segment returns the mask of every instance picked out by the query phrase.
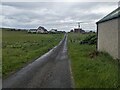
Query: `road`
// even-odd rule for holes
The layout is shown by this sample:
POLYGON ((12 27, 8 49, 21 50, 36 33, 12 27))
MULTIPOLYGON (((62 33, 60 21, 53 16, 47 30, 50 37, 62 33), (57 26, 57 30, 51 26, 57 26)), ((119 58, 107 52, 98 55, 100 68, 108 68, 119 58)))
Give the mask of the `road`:
POLYGON ((63 40, 59 43, 59 45, 55 47, 47 53, 42 56, 22 69, 11 76, 4 80, 3 81, 3 88, 72 88, 73 86, 73 82, 70 67, 70 62, 68 58, 67 51, 67 35, 65 35, 63 40))

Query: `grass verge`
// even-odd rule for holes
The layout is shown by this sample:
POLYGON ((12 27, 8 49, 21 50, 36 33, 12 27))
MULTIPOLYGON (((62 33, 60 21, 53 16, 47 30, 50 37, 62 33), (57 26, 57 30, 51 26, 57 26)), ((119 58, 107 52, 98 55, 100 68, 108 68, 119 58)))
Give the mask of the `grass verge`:
POLYGON ((69 34, 68 37, 68 50, 70 59, 71 59, 73 75, 75 83, 75 87, 78 88, 117 88, 118 86, 118 65, 117 61, 114 60, 109 54, 101 52, 96 55, 93 57, 91 57, 91 54, 96 51, 96 46, 94 45, 81 45, 78 43, 88 35, 89 34, 83 34, 85 35, 79 34, 69 34))

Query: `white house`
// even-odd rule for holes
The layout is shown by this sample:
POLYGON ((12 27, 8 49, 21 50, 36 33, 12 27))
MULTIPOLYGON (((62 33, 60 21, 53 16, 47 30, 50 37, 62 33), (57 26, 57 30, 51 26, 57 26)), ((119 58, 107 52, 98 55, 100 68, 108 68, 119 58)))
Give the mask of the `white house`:
POLYGON ((57 33, 57 29, 52 29, 48 32, 53 33, 57 33))
POLYGON ((44 27, 40 26, 39 26, 37 30, 37 33, 48 33, 48 32, 44 27))
POLYGON ((32 29, 28 30, 28 33, 36 33, 37 31, 37 29, 32 29))
POLYGON ((28 30, 28 33, 48 33, 48 32, 44 27, 40 26, 39 25, 38 29, 32 29, 28 30))

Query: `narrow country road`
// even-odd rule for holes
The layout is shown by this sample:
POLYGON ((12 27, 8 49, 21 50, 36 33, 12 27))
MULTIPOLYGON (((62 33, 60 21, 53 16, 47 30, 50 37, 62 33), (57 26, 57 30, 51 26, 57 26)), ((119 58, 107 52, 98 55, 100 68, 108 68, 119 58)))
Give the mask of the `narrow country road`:
POLYGON ((3 81, 3 88, 71 88, 73 87, 72 80, 71 76, 70 65, 67 53, 67 35, 65 35, 63 40, 59 43, 59 45, 55 47, 47 53, 33 62, 28 65, 19 71, 8 78, 4 80, 3 81))

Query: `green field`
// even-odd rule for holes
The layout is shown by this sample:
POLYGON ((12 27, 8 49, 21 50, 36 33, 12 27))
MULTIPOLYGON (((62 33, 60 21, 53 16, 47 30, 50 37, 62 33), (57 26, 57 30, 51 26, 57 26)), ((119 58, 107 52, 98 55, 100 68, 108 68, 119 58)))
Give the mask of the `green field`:
POLYGON ((95 53, 96 53, 96 45, 81 45, 79 42, 87 36, 89 35, 87 34, 69 34, 68 37, 68 48, 69 56, 71 60, 71 63, 72 71, 75 83, 75 87, 78 88, 117 88, 118 86, 118 65, 117 61, 113 60, 113 58, 108 54, 104 52, 99 52, 97 56, 95 53))
POLYGON ((16 72, 16 70, 17 70, 26 65, 26 64, 31 62, 42 55, 47 52, 60 42, 60 41, 63 37, 63 34, 28 34, 27 32, 23 31, 9 31, 3 30, 2 33, 3 37, 2 44, 2 59, 3 63, 2 70, 3 77, 7 77, 8 76, 12 73, 16 72))

